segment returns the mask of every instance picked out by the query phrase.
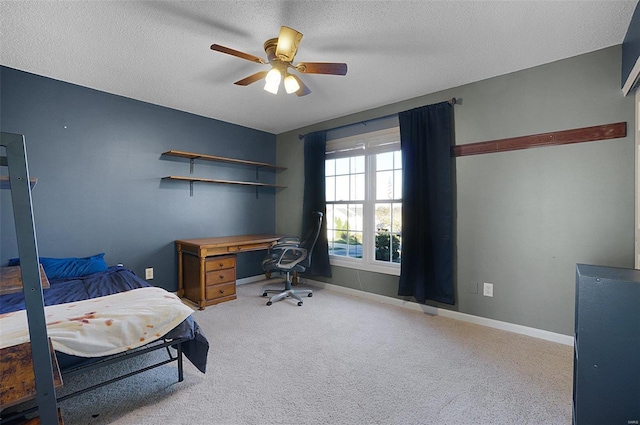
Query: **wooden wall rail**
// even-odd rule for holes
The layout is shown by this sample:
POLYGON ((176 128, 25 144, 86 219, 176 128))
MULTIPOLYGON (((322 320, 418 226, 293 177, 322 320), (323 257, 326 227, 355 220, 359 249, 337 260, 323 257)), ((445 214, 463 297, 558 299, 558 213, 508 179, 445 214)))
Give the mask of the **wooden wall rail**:
POLYGON ((627 133, 626 122, 616 123, 561 131, 525 136, 482 142, 454 146, 450 149, 455 157, 500 152, 545 146, 560 145, 593 141, 626 137, 627 133))

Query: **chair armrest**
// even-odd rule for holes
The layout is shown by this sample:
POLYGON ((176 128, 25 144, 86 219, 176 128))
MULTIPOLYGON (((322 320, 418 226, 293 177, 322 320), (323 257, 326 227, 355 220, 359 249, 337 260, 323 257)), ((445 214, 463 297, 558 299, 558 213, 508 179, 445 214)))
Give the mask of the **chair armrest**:
POLYGON ((298 246, 299 246, 300 242, 299 238, 295 237, 283 237, 273 242, 271 246, 271 249, 277 249, 281 247, 298 246))
POLYGON ((272 243, 268 250, 268 255, 273 255, 280 256, 282 250, 286 248, 293 247, 293 248, 298 247, 300 242, 298 238, 292 237, 283 237, 272 243))
POLYGON ((283 249, 276 264, 276 267, 287 270, 291 269, 304 260, 307 256, 307 250, 303 248, 295 247, 287 247, 283 249))

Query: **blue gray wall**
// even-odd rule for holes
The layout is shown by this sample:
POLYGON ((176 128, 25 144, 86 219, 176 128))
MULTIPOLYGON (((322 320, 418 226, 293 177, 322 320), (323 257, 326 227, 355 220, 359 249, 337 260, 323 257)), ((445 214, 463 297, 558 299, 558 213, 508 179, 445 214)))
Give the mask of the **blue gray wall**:
MULTIPOLYGON (((277 179, 288 188, 277 195, 277 233, 299 233, 301 211, 295 207, 304 192, 301 182, 303 146, 297 134, 356 123, 456 97, 462 99, 462 105, 455 106, 456 145, 626 121, 628 134, 626 138, 456 158, 457 241, 456 311, 573 336, 575 272, 576 262, 621 267, 634 267, 634 98, 623 96, 620 88, 621 50, 618 46, 427 95, 278 135, 277 140, 278 163, 290 168, 277 179), (471 281, 494 283, 494 298, 485 297, 470 290, 471 281)), ((332 279, 317 278, 334 284, 397 298, 398 277, 332 266, 332 279)))
MULTIPOLYGON (((272 233, 275 229, 275 189, 258 189, 244 186, 194 183, 194 197, 189 197, 189 183, 161 180, 162 176, 176 175, 189 176, 189 160, 162 157, 161 153, 171 149, 275 163, 275 135, 62 82, 4 67, 0 71, 0 131, 25 134, 30 175, 39 179, 32 193, 35 221, 40 255, 50 257, 83 257, 105 251, 108 265, 122 263, 143 277, 145 267, 154 267, 155 278, 150 283, 171 290, 177 289, 175 240, 252 233, 272 233)), ((9 191, 0 191, 0 265, 18 254, 10 196, 9 191)), ((255 168, 196 160, 194 175, 200 177, 246 180, 256 180, 255 168)), ((242 253, 238 258, 238 278, 260 274, 260 260, 265 253, 242 253)), ((260 171, 260 178, 266 182, 275 182, 276 173, 260 171)))

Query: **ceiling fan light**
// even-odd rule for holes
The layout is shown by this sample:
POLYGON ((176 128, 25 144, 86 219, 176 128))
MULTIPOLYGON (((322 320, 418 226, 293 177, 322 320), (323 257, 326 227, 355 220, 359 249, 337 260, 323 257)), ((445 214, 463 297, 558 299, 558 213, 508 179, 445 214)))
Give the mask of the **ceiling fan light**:
POLYGON ((279 70, 273 67, 267 74, 265 78, 265 83, 264 90, 274 94, 277 94, 282 76, 279 70))
POLYGON ((300 89, 300 85, 296 79, 293 75, 287 75, 284 80, 284 84, 285 88, 287 94, 291 94, 296 92, 300 89))
POLYGON ((267 81, 265 84, 264 89, 264 90, 273 94, 278 94, 279 84, 275 84, 267 81))
POLYGON ((280 71, 276 68, 272 68, 267 74, 265 78, 267 82, 271 82, 277 84, 281 83, 280 82, 282 77, 280 71))

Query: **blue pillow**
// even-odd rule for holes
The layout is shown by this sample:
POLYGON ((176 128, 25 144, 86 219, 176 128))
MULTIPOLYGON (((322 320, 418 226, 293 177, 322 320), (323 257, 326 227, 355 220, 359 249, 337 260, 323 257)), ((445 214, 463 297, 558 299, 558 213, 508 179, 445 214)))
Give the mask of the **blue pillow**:
MULTIPOLYGON (((48 279, 73 278, 104 271, 108 268, 103 258, 106 253, 101 253, 90 257, 78 258, 57 258, 39 257, 40 265, 41 263, 48 279)), ((21 264, 19 258, 9 259, 9 266, 13 266, 21 264)))

